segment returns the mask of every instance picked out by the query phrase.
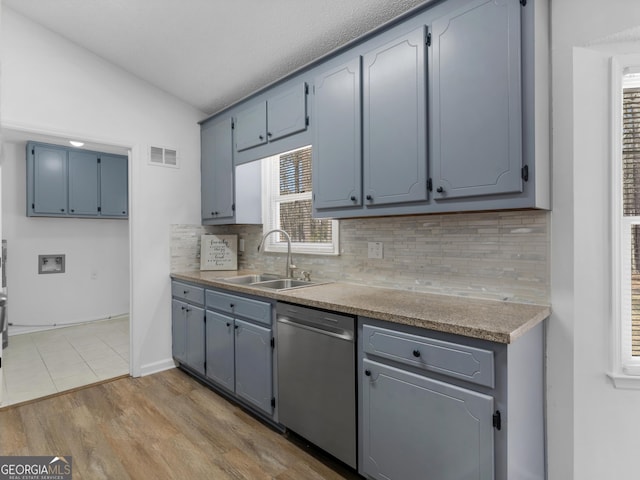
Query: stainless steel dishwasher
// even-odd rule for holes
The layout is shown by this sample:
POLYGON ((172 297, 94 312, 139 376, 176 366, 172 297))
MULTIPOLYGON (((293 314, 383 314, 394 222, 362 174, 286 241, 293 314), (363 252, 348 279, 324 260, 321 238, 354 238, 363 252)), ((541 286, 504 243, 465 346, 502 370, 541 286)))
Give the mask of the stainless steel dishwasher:
POLYGON ((277 343, 279 420, 286 427, 356 469, 356 391, 355 368, 355 317, 278 302, 277 307, 277 343))

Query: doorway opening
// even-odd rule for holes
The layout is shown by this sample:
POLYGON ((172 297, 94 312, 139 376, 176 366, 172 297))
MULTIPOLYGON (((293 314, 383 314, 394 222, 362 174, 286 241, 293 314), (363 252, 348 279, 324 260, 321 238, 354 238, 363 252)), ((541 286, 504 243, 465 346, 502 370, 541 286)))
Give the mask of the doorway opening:
MULTIPOLYGON (((7 245, 6 280, 7 307, 6 312, 9 328, 8 344, 2 355, 2 384, 0 388, 0 407, 8 406, 95 383, 130 373, 130 227, 128 219, 92 218, 27 217, 26 197, 26 143, 32 141, 69 147, 69 138, 4 129, 1 168, 1 235, 7 245), (42 258, 54 258, 64 257, 64 268, 56 274, 43 274, 42 258)), ((128 147, 86 142, 80 149, 130 157, 128 147)))

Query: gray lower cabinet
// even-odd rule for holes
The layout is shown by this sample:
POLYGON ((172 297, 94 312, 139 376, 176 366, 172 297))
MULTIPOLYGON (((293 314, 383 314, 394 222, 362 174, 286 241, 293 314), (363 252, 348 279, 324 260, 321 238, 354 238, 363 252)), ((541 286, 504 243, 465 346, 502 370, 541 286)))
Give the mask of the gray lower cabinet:
POLYGON ((432 153, 431 164, 433 179, 434 199, 438 201, 466 197, 523 192, 522 166, 521 23, 521 4, 516 0, 476 0, 463 7, 435 20, 432 25, 432 43, 433 67, 430 72, 431 96, 430 106, 431 112, 430 131, 432 153))
POLYGON ((544 424, 543 326, 539 325, 510 344, 502 344, 361 317, 358 321, 359 381, 359 473, 369 479, 384 480, 402 480, 412 478, 435 480, 478 480, 545 479, 544 424))
POLYGON ((375 479, 395 479, 424 478, 432 480, 457 479, 494 480, 493 427, 491 423, 493 412, 493 398, 489 396, 369 360, 364 360, 363 401, 363 436, 362 443, 364 464, 362 468, 364 473, 375 479))
POLYGON ((261 410, 270 414, 273 410, 272 401, 273 397, 272 380, 272 355, 273 349, 271 345, 272 335, 272 328, 267 328, 241 320, 235 319, 235 391, 238 396, 261 410))
POLYGON ((249 405, 270 416, 274 413, 273 375, 272 308, 270 303, 215 290, 206 290, 206 375, 208 379, 227 390, 249 405))
POLYGON ((187 366, 198 373, 204 375, 205 371, 205 321, 204 298, 204 288, 182 282, 172 281, 172 356, 179 364, 187 366))
POLYGON ((204 313, 204 309, 200 307, 174 299, 172 305, 173 354, 175 359, 180 363, 188 366, 200 374, 205 374, 205 345, 204 336, 205 332, 204 313))
POLYGON ((234 318, 211 310, 207 310, 206 315, 207 319, 206 332, 206 359, 207 365, 206 372, 206 376, 213 381, 232 391, 234 390, 235 381, 234 352, 234 318))
POLYGON ((271 413, 272 389, 272 364, 271 360, 272 352, 271 341, 272 335, 271 328, 267 328, 210 310, 206 312, 207 319, 206 332, 206 376, 264 412, 271 413))

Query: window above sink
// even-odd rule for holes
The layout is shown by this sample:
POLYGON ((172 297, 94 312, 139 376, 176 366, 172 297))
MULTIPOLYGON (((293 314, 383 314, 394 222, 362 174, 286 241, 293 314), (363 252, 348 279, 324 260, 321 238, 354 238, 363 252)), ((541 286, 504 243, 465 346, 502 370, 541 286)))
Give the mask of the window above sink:
MULTIPOLYGON (((339 255, 339 223, 335 220, 312 218, 312 146, 307 146, 302 148, 262 159, 262 188, 263 228, 265 232, 274 229, 283 229, 291 235, 293 253, 339 255)), ((286 240, 277 234, 269 237, 265 243, 265 252, 287 252, 286 240)))

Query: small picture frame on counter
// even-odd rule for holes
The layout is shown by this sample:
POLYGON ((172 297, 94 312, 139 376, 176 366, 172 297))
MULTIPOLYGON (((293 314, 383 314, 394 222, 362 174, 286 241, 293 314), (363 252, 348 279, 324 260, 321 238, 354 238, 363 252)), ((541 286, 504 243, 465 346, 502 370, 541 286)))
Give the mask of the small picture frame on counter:
POLYGON ((200 270, 237 270, 238 236, 233 234, 227 235, 221 235, 207 234, 201 236, 201 248, 200 255, 201 265, 200 270))

